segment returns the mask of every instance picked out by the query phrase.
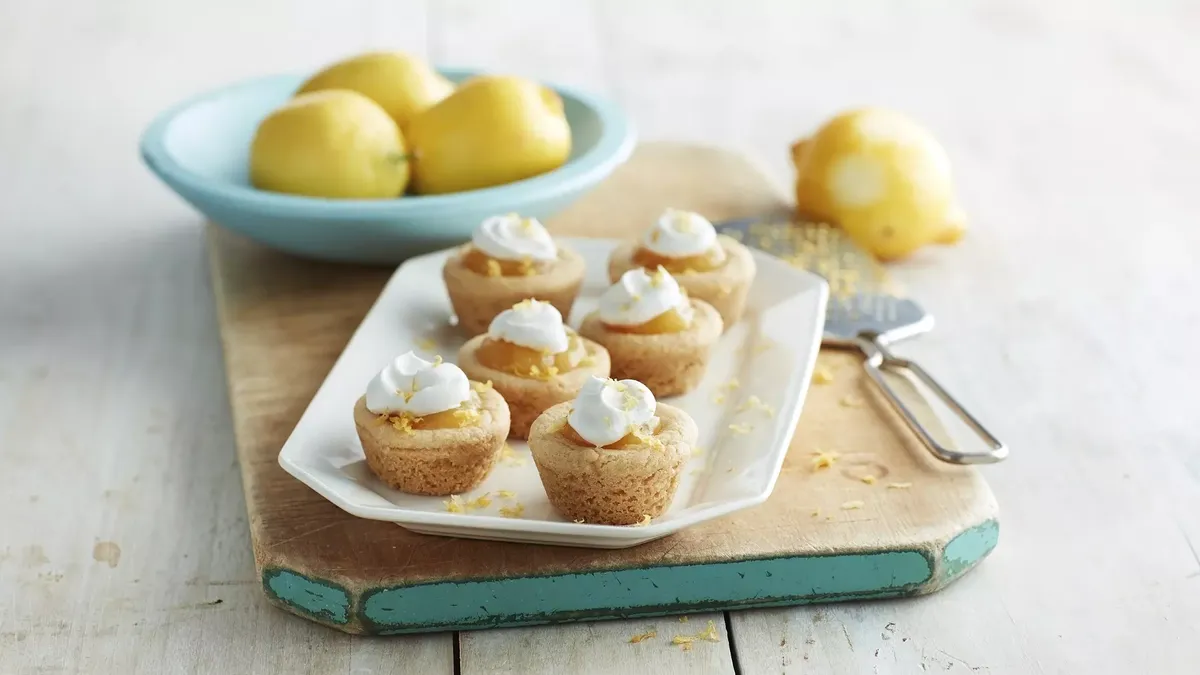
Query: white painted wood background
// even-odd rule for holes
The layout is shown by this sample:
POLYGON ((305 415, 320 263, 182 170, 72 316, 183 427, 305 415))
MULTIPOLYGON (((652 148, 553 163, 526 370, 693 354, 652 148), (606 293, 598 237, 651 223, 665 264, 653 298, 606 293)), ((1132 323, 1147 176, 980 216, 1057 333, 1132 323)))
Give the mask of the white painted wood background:
POLYGON ((906 109, 938 132, 953 158, 974 229, 958 248, 931 251, 895 269, 897 277, 941 319, 937 330, 904 350, 921 358, 1013 446, 1012 460, 987 471, 1003 510, 1001 546, 981 567, 942 593, 916 600, 730 613, 720 624, 723 642, 682 653, 664 638, 703 622, 631 621, 462 634, 458 650, 461 673, 651 672, 656 673, 1196 673, 1200 659, 1200 351, 1200 125, 1200 10, 1191 2, 635 2, 457 2, 210 0, 205 2, 0 0, 0 673, 454 673, 454 636, 354 639, 273 610, 255 584, 198 217, 139 166, 135 141, 154 113, 193 92, 250 75, 305 70, 366 47, 404 47, 446 64, 480 65, 586 86, 614 97, 632 114, 644 138, 700 141, 744 150, 787 182, 787 143, 842 107, 870 102, 906 109), (634 646, 626 639, 657 623, 660 637, 634 646))

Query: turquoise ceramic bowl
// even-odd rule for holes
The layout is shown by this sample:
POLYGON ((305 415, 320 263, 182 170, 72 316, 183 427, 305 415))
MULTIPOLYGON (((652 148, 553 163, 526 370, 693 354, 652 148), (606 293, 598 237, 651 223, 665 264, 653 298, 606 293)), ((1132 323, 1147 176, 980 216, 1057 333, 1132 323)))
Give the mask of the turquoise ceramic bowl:
MULTIPOLYGON (((635 144, 635 132, 624 114, 612 103, 573 88, 551 85, 561 96, 572 133, 572 153, 566 164, 552 172, 506 185, 446 195, 408 196, 391 200, 338 200, 271 193, 254 189, 248 181, 248 155, 252 138, 259 121, 294 94, 303 77, 286 75, 251 80, 197 96, 161 114, 145 132, 140 143, 143 160, 162 181, 209 219, 266 245, 301 256, 345 262, 396 263, 410 256, 465 242, 481 220, 492 214, 515 212, 544 219, 568 205, 626 161, 635 144)), ((444 68, 441 72, 454 81, 473 75, 474 71, 444 68)))

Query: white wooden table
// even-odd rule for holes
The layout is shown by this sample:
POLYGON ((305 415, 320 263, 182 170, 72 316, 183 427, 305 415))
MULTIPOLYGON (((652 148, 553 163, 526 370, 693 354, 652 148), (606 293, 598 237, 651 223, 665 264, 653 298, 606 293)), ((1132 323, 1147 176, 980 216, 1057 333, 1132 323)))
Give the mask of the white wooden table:
POLYGON ((444 2, 247 0, 84 2, 0 0, 0 673, 560 673, 564 672, 819 673, 1195 673, 1200 661, 1200 354, 1194 346, 1200 331, 1200 12, 1186 2, 730 3, 701 2, 444 2), (254 74, 309 69, 353 51, 394 45, 427 54, 439 63, 479 65, 590 87, 619 100, 647 138, 702 141, 744 150, 787 182, 786 145, 840 107, 871 102, 907 110, 936 130, 951 153, 974 228, 961 246, 926 253, 894 270, 903 284, 942 320, 937 331, 904 350, 923 359, 1014 448, 1010 462, 987 470, 1003 511, 1001 546, 981 567, 939 595, 913 600, 727 613, 717 617, 723 641, 682 652, 663 637, 634 645, 627 638, 657 624, 661 637, 703 626, 648 620, 383 639, 351 638, 271 609, 255 584, 198 216, 152 179, 136 160, 137 135, 156 111, 195 91, 254 74))

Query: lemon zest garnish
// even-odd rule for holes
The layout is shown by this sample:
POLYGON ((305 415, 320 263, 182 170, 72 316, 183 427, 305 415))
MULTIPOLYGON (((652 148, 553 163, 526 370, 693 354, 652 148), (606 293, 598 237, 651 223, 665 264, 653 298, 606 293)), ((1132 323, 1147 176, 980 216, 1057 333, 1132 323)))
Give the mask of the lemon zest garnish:
POLYGON ((632 636, 628 641, 635 644, 650 639, 657 637, 657 632, 654 630, 649 630, 647 632, 632 636))
POLYGON ((832 373, 828 368, 820 367, 814 371, 812 378, 812 383, 818 385, 824 385, 832 383, 834 381, 834 377, 832 373))
POLYGON ((743 424, 731 424, 727 427, 732 433, 739 434, 745 434, 750 432, 754 429, 751 425, 743 424))
POLYGON ((830 467, 839 458, 839 454, 835 452, 829 453, 818 451, 812 459, 813 470, 816 471, 830 467))
POLYGON ((692 635, 677 635, 672 638, 671 644, 680 646, 685 651, 690 651, 693 643, 699 641, 720 642, 720 637, 716 629, 714 621, 709 620, 706 629, 699 633, 692 635))
POLYGON ((855 510, 863 508, 864 502, 860 500, 853 500, 842 503, 840 508, 844 510, 855 510))
POLYGON ((443 364, 443 358, 439 355, 434 355, 433 367, 437 367, 443 364))
POLYGON ((481 509, 486 508, 491 505, 490 493, 485 493, 475 499, 470 501, 466 505, 468 509, 481 509))
POLYGON ((875 484, 877 480, 876 476, 868 474, 869 475, 864 475, 860 477, 861 481, 866 484, 871 485, 875 484))
POLYGON ((889 483, 887 487, 890 489, 907 489, 912 486, 912 482, 892 482, 894 483, 889 483))
POLYGON ((496 493, 496 497, 502 499, 511 499, 516 497, 516 492, 509 490, 498 490, 496 493))
POLYGON ((463 426, 468 426, 472 425, 479 420, 481 416, 479 411, 475 409, 461 408, 457 408, 452 411, 452 416, 463 426))
POLYGON ((444 503, 446 511, 453 513, 465 513, 466 509, 466 504, 460 495, 451 495, 449 500, 445 500, 444 503))
POLYGON ((417 417, 412 417, 407 414, 393 415, 385 415, 385 417, 394 429, 403 433, 410 433, 414 431, 414 424, 419 424, 423 418, 417 417))
POLYGON ((737 408, 736 412, 743 412, 756 409, 762 411, 769 417, 774 417, 775 413, 774 408, 760 399, 756 396, 752 395, 747 399, 737 408))
POLYGON ((652 517, 647 514, 643 514, 642 519, 638 522, 631 525, 633 527, 643 527, 649 525, 652 521, 652 517))
POLYGON ((577 365, 580 367, 590 367, 595 365, 595 360, 591 355, 585 356, 580 359, 577 365))
POLYGON ((474 381, 471 382, 472 389, 476 392, 481 393, 485 391, 493 388, 493 383, 490 379, 482 383, 474 381))
POLYGON ((525 462, 524 458, 518 455, 514 449, 507 443, 505 443, 500 452, 500 459, 510 466, 522 466, 525 462))
POLYGON ((512 506, 501 507, 499 510, 500 515, 507 518, 518 518, 522 516, 525 508, 523 504, 518 503, 512 506))
POLYGON ((848 394, 840 399, 839 404, 843 407, 860 407, 864 402, 862 397, 852 394, 848 394))
POLYGON ((487 276, 492 277, 498 277, 502 276, 502 269, 500 264, 497 260, 489 259, 486 262, 487 276))

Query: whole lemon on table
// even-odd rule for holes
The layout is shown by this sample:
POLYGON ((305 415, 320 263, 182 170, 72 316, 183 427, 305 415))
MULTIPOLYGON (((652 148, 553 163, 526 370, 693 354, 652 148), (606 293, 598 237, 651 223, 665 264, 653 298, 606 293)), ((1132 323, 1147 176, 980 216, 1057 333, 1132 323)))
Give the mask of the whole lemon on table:
POLYGON ((297 96, 269 115, 260 123, 252 143, 250 155, 250 180, 255 187, 270 191, 329 198, 395 198, 403 193, 409 178, 409 168, 403 138, 394 120, 376 103, 359 93, 345 90, 328 90, 297 96))
POLYGON ((550 89, 535 82, 515 76, 478 76, 465 81, 450 96, 412 119, 405 131, 413 161, 413 185, 417 193, 437 194, 476 189, 512 182, 550 171, 562 165, 571 153, 571 134, 560 97, 550 89))
POLYGON ((386 110, 403 130, 412 117, 448 96, 454 89, 454 85, 430 67, 426 62, 403 52, 387 51, 368 53, 338 62, 315 74, 298 89, 298 94, 331 89, 346 89, 356 91, 373 100, 386 110))
POLYGON ((854 241, 882 260, 901 258, 929 243, 953 243, 963 235, 966 219, 955 198, 949 158, 940 144, 928 131, 904 115, 890 110, 872 108, 844 112, 827 121, 814 135, 792 146, 797 173, 796 194, 798 212, 805 216, 830 222, 843 228, 854 241))

